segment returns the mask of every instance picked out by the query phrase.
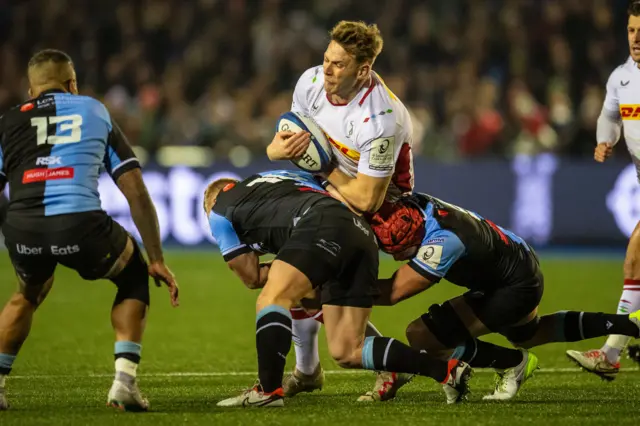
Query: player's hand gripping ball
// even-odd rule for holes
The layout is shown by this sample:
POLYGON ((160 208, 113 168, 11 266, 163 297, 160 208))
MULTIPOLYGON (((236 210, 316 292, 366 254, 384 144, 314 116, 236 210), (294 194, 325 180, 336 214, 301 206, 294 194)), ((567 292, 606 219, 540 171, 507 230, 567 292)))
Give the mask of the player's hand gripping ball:
POLYGON ((400 201, 394 203, 389 203, 385 202, 379 211, 368 220, 378 240, 380 249, 385 252, 391 254, 399 253, 413 246, 419 246, 425 234, 424 217, 418 208, 408 203, 400 201))
POLYGON ((323 131, 315 122, 312 118, 300 113, 294 112, 286 112, 279 117, 276 127, 276 132, 287 131, 296 132, 305 131, 309 133, 311 141, 305 153, 299 158, 291 160, 299 168, 308 172, 316 173, 329 171, 331 167, 332 153, 330 142, 323 131))

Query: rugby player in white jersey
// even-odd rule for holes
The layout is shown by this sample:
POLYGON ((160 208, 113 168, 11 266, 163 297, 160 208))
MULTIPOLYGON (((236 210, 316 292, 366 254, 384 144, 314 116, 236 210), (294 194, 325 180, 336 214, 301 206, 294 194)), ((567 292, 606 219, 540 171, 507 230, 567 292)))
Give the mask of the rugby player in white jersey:
MULTIPOLYGON (((350 205, 364 214, 376 212, 385 201, 392 202, 401 194, 411 192, 413 188, 413 164, 411 150, 413 129, 409 113, 403 104, 388 88, 372 67, 383 46, 383 40, 376 25, 367 25, 361 22, 341 21, 330 32, 331 40, 325 52, 323 65, 310 68, 299 78, 293 95, 292 110, 312 117, 325 132, 332 146, 335 168, 325 177, 350 205)), ((302 311, 292 311, 296 361, 294 372, 284 380, 285 394, 290 397, 300 392, 321 389, 325 377, 318 357, 317 338, 320 324, 302 311)), ((309 144, 308 135, 301 133, 278 132, 266 150, 270 160, 287 160, 299 157, 309 144)), ((398 388, 409 380, 408 376, 380 372, 373 391, 361 396, 360 401, 386 400, 393 398, 398 388)), ((368 333, 379 334, 371 324, 368 333)))
MULTIPOLYGON (((635 0, 628 7, 628 24, 627 28, 630 53, 629 59, 613 71, 608 80, 606 88, 606 96, 601 114, 597 124, 597 145, 594 156, 596 161, 603 162, 612 155, 613 147, 618 141, 623 130, 628 150, 636 167, 640 181, 640 5, 640 1, 635 0)), ((610 335, 602 348, 583 352, 572 350, 567 351, 567 356, 586 370, 596 374, 607 380, 613 380, 621 367, 619 361, 621 353, 629 342, 630 337, 618 335, 610 335)), ((627 314, 640 309, 640 224, 638 224, 632 234, 627 249, 624 265, 624 279, 623 290, 618 307, 617 314, 627 314)))

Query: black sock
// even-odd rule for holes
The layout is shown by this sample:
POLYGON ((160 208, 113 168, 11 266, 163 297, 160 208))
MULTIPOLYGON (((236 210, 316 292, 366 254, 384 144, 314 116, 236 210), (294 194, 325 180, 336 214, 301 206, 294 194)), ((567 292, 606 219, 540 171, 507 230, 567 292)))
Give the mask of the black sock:
POLYGON ((571 342, 615 334, 623 335, 633 337, 639 337, 640 330, 638 326, 629 319, 629 315, 625 315, 585 312, 570 311, 553 314, 557 319, 564 319, 557 324, 562 324, 564 335, 564 341, 571 342))
POLYGON ((442 382, 447 379, 449 371, 447 361, 439 360, 423 352, 420 352, 394 339, 385 337, 366 337, 362 353, 362 364, 364 369, 373 370, 416 374, 430 377, 439 382, 442 382))
POLYGON ((258 359, 259 380, 264 392, 269 393, 274 391, 282 386, 282 381, 287 355, 290 349, 292 334, 291 328, 292 324, 291 314, 288 310, 276 305, 269 305, 261 310, 257 315, 256 328, 256 344, 258 359))
POLYGON ((521 363, 523 359, 523 355, 521 351, 503 347, 490 343, 474 339, 470 339, 462 345, 457 347, 451 357, 467 363, 473 367, 480 368, 488 368, 505 369, 514 367, 521 363))

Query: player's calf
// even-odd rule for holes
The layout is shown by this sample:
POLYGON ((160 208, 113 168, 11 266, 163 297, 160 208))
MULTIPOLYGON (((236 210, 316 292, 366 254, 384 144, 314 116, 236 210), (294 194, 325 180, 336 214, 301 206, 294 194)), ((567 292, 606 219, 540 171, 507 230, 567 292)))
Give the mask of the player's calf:
POLYGON ((0 410, 5 410, 9 408, 6 396, 5 382, 12 369, 13 364, 20 349, 29 334, 34 313, 45 298, 53 284, 53 276, 47 279, 30 282, 26 282, 19 276, 19 290, 11 298, 0 313, 0 410))
POLYGON ((286 359, 290 349, 292 337, 292 317, 289 309, 313 288, 307 276, 291 265, 280 260, 275 260, 272 264, 267 281, 256 303, 256 344, 258 359, 258 370, 259 380, 258 384, 237 397, 230 398, 219 402, 218 406, 224 407, 247 406, 283 406, 281 399, 285 395, 282 386, 282 382, 286 359))
POLYGON ((114 302, 111 315, 112 323, 116 335, 115 352, 115 377, 108 396, 108 405, 127 411, 148 411, 149 403, 140 393, 137 382, 137 371, 141 358, 141 341, 144 330, 146 313, 150 301, 148 279, 147 265, 138 246, 130 238, 126 247, 116 264, 121 266, 112 269, 110 275, 112 280, 118 289, 114 302))

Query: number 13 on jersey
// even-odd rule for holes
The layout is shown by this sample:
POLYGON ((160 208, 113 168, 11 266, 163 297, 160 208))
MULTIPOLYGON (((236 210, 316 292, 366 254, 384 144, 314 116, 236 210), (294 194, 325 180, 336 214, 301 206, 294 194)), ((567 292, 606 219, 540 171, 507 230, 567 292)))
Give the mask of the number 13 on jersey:
POLYGON ((53 145, 58 144, 76 143, 81 141, 81 126, 83 122, 83 117, 77 113, 72 115, 41 117, 37 117, 31 118, 31 123, 32 127, 36 127, 37 145, 49 144, 53 145), (59 132, 69 132, 68 134, 62 135, 48 135, 48 126, 54 124, 59 125, 59 132))

